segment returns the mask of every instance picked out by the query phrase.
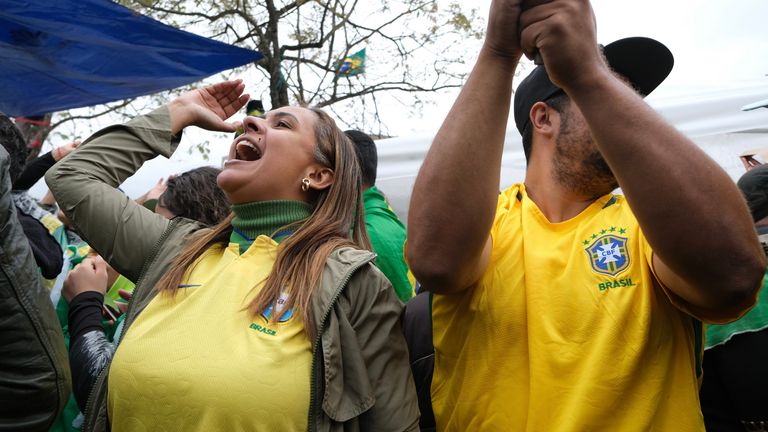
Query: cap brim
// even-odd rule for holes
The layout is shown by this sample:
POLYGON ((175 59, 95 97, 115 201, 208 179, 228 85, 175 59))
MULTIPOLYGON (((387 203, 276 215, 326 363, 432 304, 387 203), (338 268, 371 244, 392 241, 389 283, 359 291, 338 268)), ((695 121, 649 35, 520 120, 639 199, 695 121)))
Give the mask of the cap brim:
POLYGON ((645 96, 649 94, 660 85, 673 69, 674 59, 670 50, 664 45, 656 40, 644 37, 631 37, 612 42, 604 47, 603 52, 608 63, 613 70, 627 79, 639 93, 645 96))

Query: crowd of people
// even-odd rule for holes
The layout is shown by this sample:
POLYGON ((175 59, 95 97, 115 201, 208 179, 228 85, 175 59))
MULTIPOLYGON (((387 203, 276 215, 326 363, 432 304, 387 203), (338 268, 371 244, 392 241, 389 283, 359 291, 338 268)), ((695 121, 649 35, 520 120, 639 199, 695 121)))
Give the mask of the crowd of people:
POLYGON ((738 183, 642 100, 666 79, 674 64, 671 51, 653 39, 633 37, 598 46, 592 7, 584 0, 529 2, 493 0, 485 40, 470 76, 434 140, 415 181, 406 229, 377 186, 377 150, 372 138, 359 131, 342 131, 324 110, 295 106, 250 112, 240 123, 227 121, 249 103, 243 81, 227 81, 187 92, 153 111, 27 162, 27 144, 10 119, 0 115, 2 191, 0 302, 3 354, 0 364, 0 429, 19 431, 226 431, 598 431, 768 431, 768 405, 762 391, 768 384, 768 295, 762 295, 768 246, 768 165, 753 164, 738 183), (236 134, 222 169, 205 167, 168 176, 140 198, 131 199, 118 187, 150 158, 172 155, 188 126, 236 134), (499 192, 502 147, 511 107, 528 165, 525 180, 499 192), (537 59, 538 66, 511 91, 521 56, 537 59), (35 201, 27 191, 43 175, 51 193, 35 201))

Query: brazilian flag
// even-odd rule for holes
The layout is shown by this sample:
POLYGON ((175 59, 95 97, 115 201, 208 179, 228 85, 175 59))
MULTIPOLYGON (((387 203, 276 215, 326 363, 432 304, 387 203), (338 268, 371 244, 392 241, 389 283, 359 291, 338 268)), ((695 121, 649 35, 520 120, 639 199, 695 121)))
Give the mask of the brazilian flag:
POLYGON ((365 48, 346 57, 338 63, 338 67, 337 78, 341 76, 349 77, 364 73, 366 53, 365 48))

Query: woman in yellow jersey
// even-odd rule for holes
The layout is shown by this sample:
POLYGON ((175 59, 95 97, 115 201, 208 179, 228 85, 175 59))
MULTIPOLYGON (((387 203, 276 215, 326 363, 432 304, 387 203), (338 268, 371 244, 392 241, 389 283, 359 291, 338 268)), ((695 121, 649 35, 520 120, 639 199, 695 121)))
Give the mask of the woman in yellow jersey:
POLYGON ((97 317, 101 304, 97 287, 103 277, 102 263, 93 260, 69 282, 76 286, 70 314, 71 356, 76 400, 85 414, 85 430, 135 431, 284 430, 416 430, 419 416, 400 320, 402 306, 386 278, 373 266, 363 219, 360 173, 354 148, 330 117, 320 110, 287 106, 243 121, 244 133, 235 139, 217 182, 233 206, 232 215, 212 229, 180 217, 168 220, 131 201, 115 188, 152 157, 172 155, 187 125, 231 133, 240 125, 223 121, 243 107, 248 99, 241 81, 230 81, 189 92, 147 115, 96 133, 63 163, 51 169, 45 178, 61 207, 90 243, 115 269, 137 284, 116 351, 105 342, 97 317))

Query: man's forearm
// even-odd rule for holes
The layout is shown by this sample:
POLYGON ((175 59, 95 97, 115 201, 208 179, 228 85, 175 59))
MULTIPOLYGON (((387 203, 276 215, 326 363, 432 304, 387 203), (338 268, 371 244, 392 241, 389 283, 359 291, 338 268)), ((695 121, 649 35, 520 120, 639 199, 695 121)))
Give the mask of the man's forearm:
POLYGON ((430 282, 434 277, 448 273, 452 281, 440 280, 440 284, 456 282, 462 284, 467 282, 463 277, 463 267, 477 261, 486 242, 493 219, 497 201, 501 159, 511 96, 512 78, 518 59, 505 58, 483 50, 469 78, 438 133, 420 170, 413 190, 409 214, 408 257, 414 273, 426 288, 430 290, 430 282))

